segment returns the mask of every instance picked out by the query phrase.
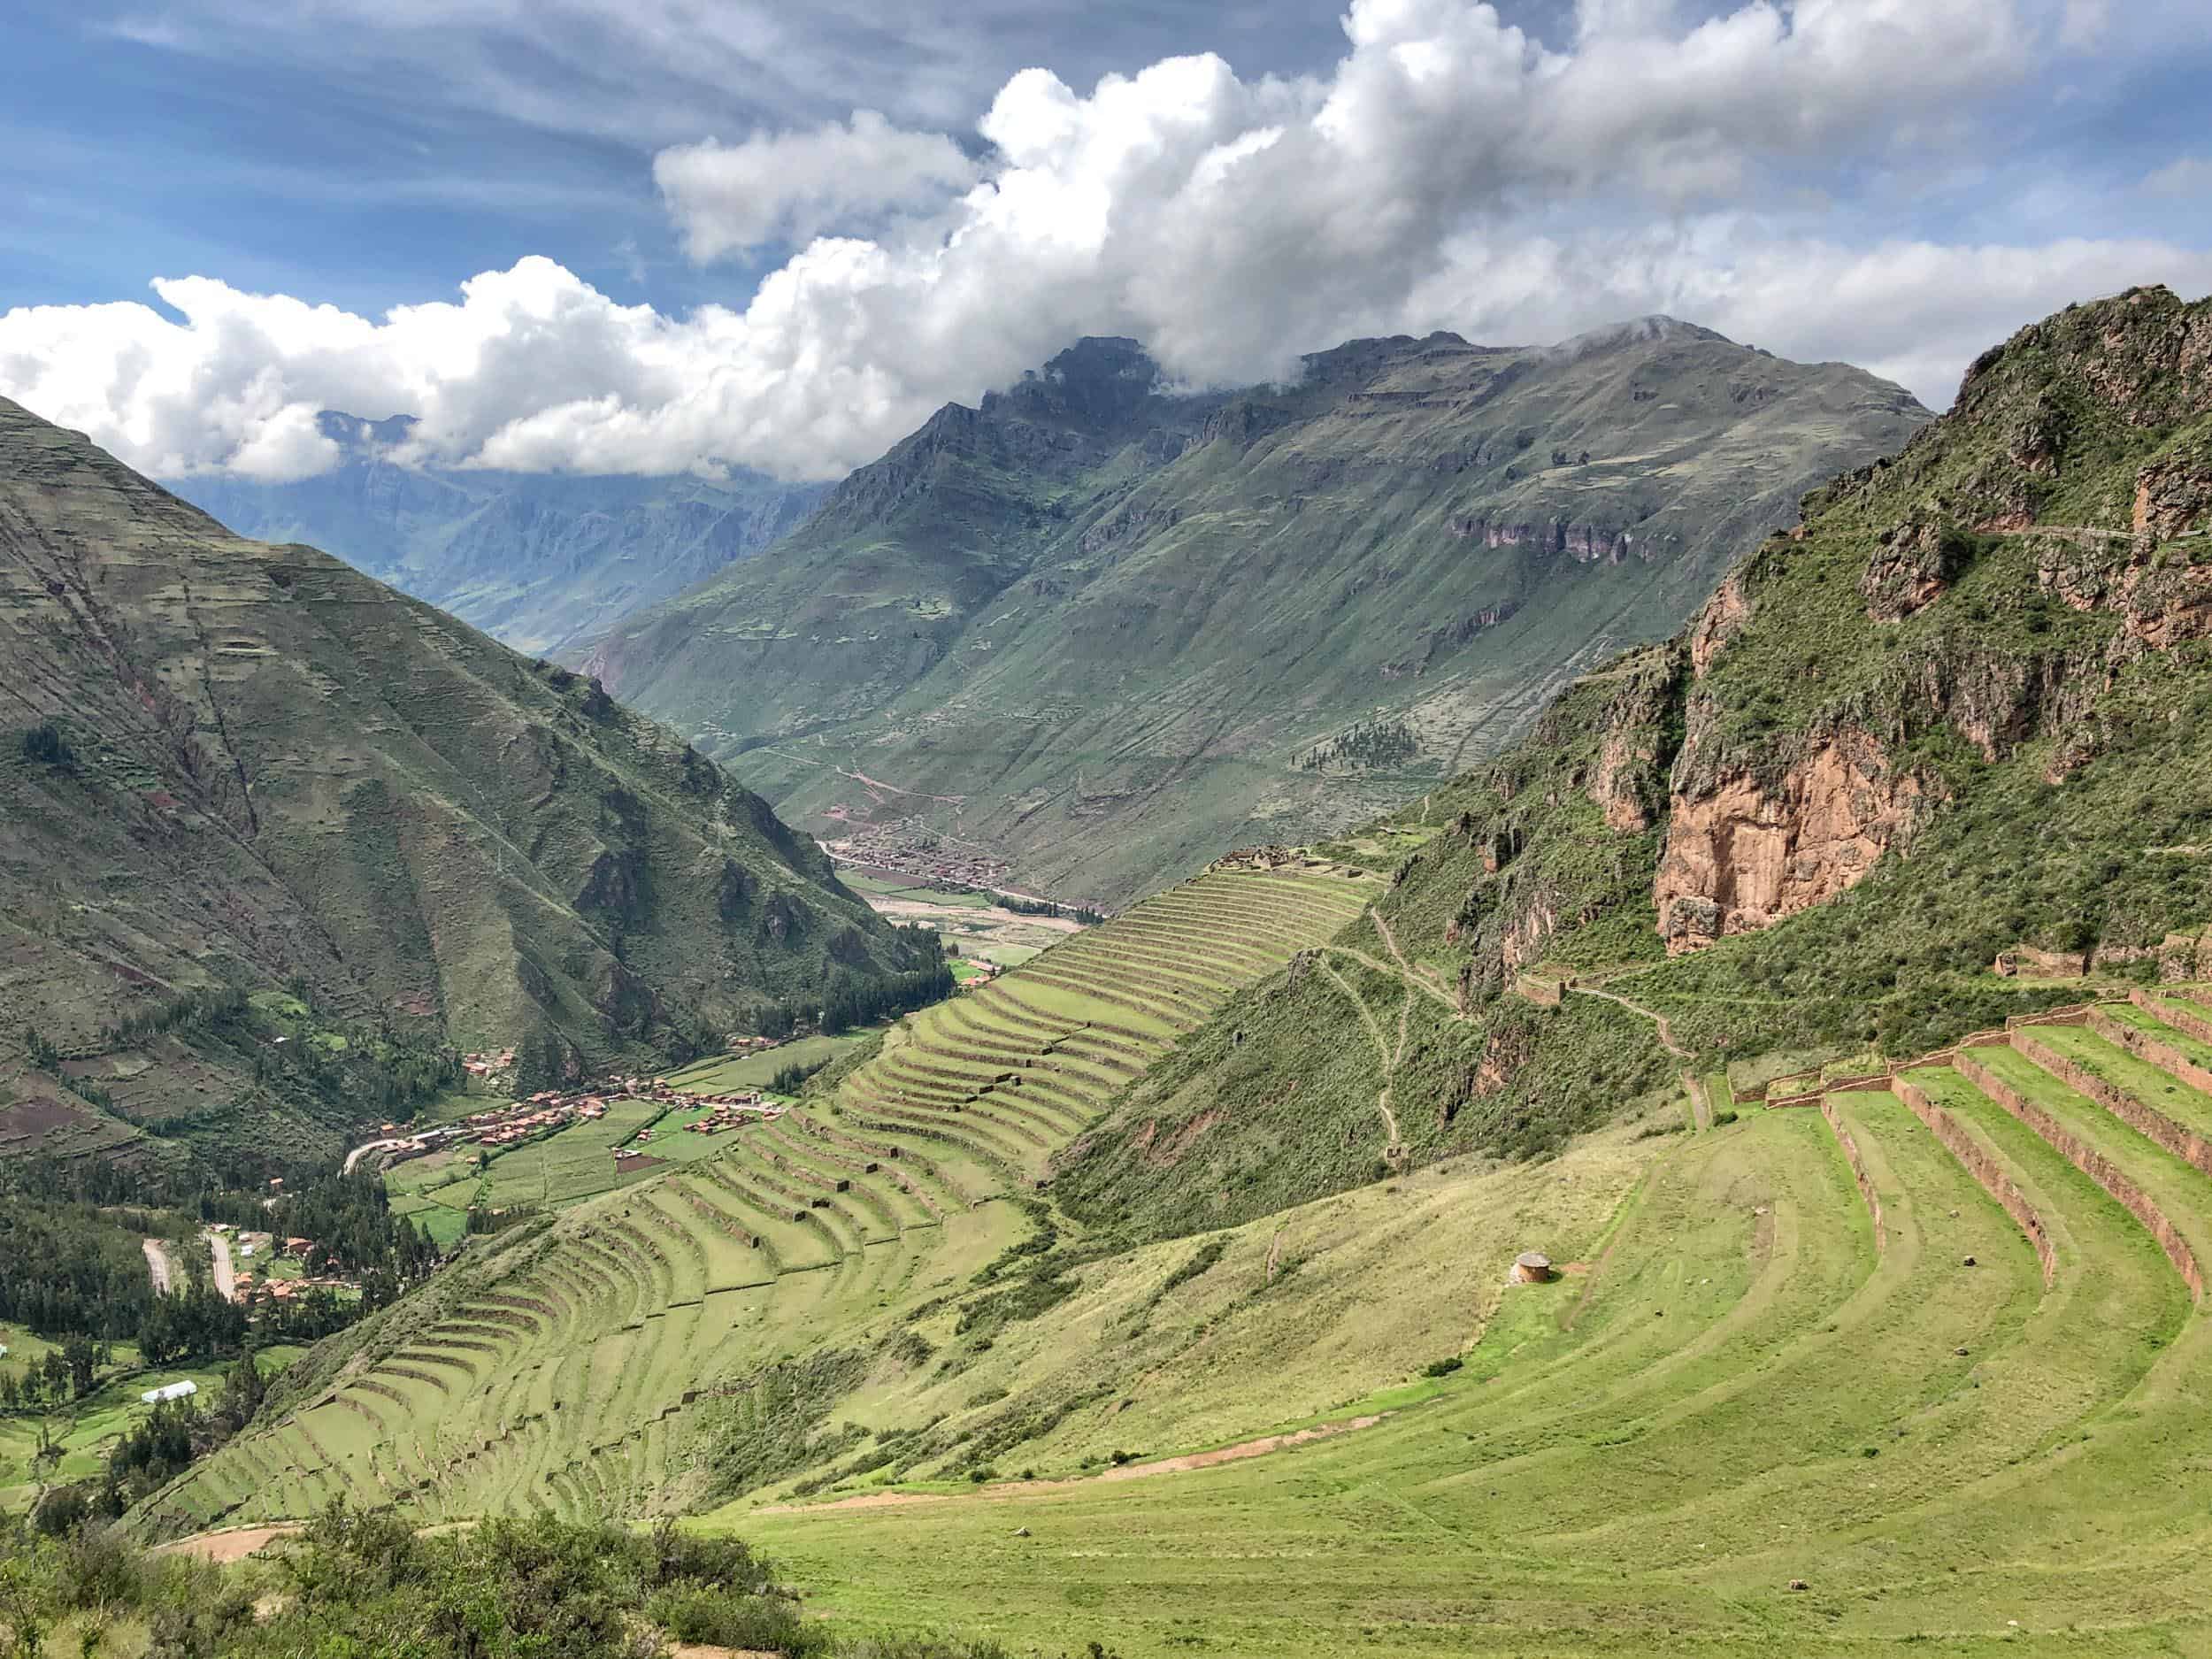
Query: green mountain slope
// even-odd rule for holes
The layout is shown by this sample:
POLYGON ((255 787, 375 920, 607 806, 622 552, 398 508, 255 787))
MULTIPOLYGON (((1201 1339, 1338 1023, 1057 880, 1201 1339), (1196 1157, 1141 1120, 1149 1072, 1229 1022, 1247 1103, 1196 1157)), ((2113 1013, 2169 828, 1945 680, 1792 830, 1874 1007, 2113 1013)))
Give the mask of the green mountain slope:
POLYGON ((1489 349, 1448 336, 1358 342, 1314 357, 1296 387, 1171 396, 1133 342, 1091 339, 976 410, 955 405, 835 490, 813 520, 772 551, 611 632, 591 661, 612 688, 689 732, 806 827, 866 847, 938 842, 1010 861, 1015 880, 1065 895, 1123 900, 1240 843, 1295 841, 1363 820, 1501 746, 1579 668, 1679 626, 1721 572, 1834 471, 1896 449, 1926 416, 1903 391, 1843 365, 1797 365, 1663 319, 1548 349, 1489 349))
POLYGON ((1216 1224, 1363 1178, 1376 1153, 1330 1133, 1388 1083, 1411 1157, 1477 1146, 1537 1151, 1685 1070, 1755 1075, 1809 1059, 1914 1055, 2080 990, 1990 972, 2014 946, 2076 953, 2137 977, 2212 975, 2212 305, 2149 288, 2069 311, 2024 332, 1973 365, 1955 407, 1895 457, 1848 473, 1809 498, 1801 525, 1763 543, 1675 640, 1631 654, 1571 687, 1525 743, 1333 852, 1393 872, 1391 894, 1334 944, 1408 976, 1363 988, 1379 1018, 1410 1005, 1403 1057, 1379 1054, 1328 976, 1280 976, 1249 991, 1142 1086, 1061 1179, 1062 1196, 1085 1214, 1142 1212, 1166 1232, 1216 1224), (1546 964, 1590 978, 1645 1014, 1579 990, 1542 1008, 1515 988, 1546 964), (1201 1120, 1214 1125, 1164 1172, 1140 1148, 1201 1120))
POLYGON ((823 485, 785 485, 744 472, 719 480, 689 477, 578 477, 401 465, 389 457, 413 423, 406 417, 374 423, 326 411, 319 429, 342 449, 339 465, 316 476, 276 484, 215 475, 173 480, 169 488, 246 537, 310 544, 334 553, 368 574, 454 614, 519 650, 574 661, 597 634, 624 617, 664 600, 765 546, 802 522, 826 493, 823 485))
POLYGON ((871 977, 921 966, 934 947, 888 928, 836 883, 821 855, 710 762, 582 680, 523 657, 311 549, 245 541, 73 435, 0 403, 0 641, 8 665, 0 779, 0 1145, 80 1150, 150 1126, 276 1157, 330 1151, 340 1132, 434 1079, 441 1048, 534 1040, 525 1056, 543 1073, 674 1051, 749 1018, 772 1000, 814 996, 840 976, 871 977))

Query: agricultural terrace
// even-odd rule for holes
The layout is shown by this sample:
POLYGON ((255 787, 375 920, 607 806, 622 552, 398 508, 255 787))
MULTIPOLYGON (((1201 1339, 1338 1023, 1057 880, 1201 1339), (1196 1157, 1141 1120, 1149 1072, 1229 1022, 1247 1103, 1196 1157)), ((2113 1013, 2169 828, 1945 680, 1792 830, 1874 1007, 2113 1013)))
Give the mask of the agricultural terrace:
MULTIPOLYGON (((1017 1200, 1043 1177, 1049 1156, 1100 1116, 1114 1094, 1228 996, 1356 917, 1378 885, 1360 873, 1292 860, 1276 868, 1216 868, 1069 941, 985 987, 902 1020, 826 1099, 712 1139, 670 1133, 690 1157, 648 1170, 620 1190, 573 1204, 546 1226, 484 1243, 362 1333, 363 1348, 320 1388, 250 1430, 154 1497, 143 1517, 153 1531, 184 1532, 312 1514, 334 1496, 401 1504, 426 1522, 549 1508, 579 1515, 697 1507, 718 1457, 772 1406, 779 1363, 891 1345, 910 1310, 969 1288, 974 1275, 1033 1230, 1017 1200)), ((566 1153, 569 1130, 493 1160, 483 1179, 491 1202, 560 1202, 580 1180, 614 1179, 606 1145, 625 1136, 611 1110, 566 1153)), ((451 1179, 415 1191, 411 1202, 449 1203, 451 1179)))
MULTIPOLYGON (((2212 990, 2165 988, 2045 1025, 2030 1024, 1783 1109, 1738 1101, 1739 1121, 1714 1129, 1588 1138, 1560 1160, 1471 1178, 1431 1171, 1224 1233, 1220 1261, 1186 1282, 1171 1273, 1191 1242, 1092 1284, 1027 1328, 1028 1368, 1108 1363, 1100 1333, 1170 1329, 1160 1375, 1108 1376, 1109 1389, 975 1485, 733 1507, 712 1517, 774 1553, 842 1627, 949 1623, 1046 1651, 1072 1626, 1121 1654, 1778 1653, 1888 1651, 2144 1653, 2194 1651, 2205 1634, 2212 1529, 2212 1330, 2200 1290, 2212 1252, 2212 990), (1400 1348, 1410 1385, 1369 1401, 1329 1398, 1326 1377, 1361 1375, 1409 1325, 1423 1333, 1435 1367, 1400 1348), (1513 1249, 1534 1245, 1567 1267, 1555 1283, 1505 1286, 1513 1249), (1319 1432, 1257 1456, 1232 1440, 1298 1427, 1302 1414, 1319 1432), (1249 1412, 1233 1431, 1210 1404, 1227 1395, 1249 1412), (1307 1283, 1333 1321, 1303 1312, 1307 1283), (1261 1340, 1251 1309, 1276 1302, 1261 1340)), ((1022 1400, 1021 1371, 996 1377, 1022 1400)))

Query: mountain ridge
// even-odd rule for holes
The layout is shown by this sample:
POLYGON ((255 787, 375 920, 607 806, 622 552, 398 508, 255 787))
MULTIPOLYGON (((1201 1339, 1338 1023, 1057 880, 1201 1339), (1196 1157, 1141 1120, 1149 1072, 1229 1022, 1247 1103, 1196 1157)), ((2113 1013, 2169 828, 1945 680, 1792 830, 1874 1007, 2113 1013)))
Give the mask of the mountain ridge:
POLYGON ((312 477, 275 484, 217 475, 168 480, 168 488, 245 535, 321 546, 372 576, 445 609, 526 653, 574 659, 605 626, 753 554, 805 519, 827 487, 783 484, 737 469, 726 477, 536 474, 431 465, 405 455, 415 417, 403 413, 379 421, 328 410, 317 417, 320 434, 341 447, 338 465, 312 477))
POLYGON ((881 844, 982 850, 1031 888, 1115 902, 1200 864, 1226 844, 1301 840, 1366 818, 1497 744, 1575 662, 1675 626, 1733 556, 1791 512, 1805 488, 1899 443, 1925 416, 1906 394, 1852 369, 1795 366, 1686 325, 1626 328, 1591 349, 1480 347, 1446 334, 1354 341, 1311 356, 1298 384, 1177 394, 1132 341, 1091 338, 972 407, 954 403, 833 489, 815 517, 772 550, 611 630, 587 660, 609 685, 687 730, 815 833, 861 856, 881 844), (1382 765, 1346 763, 1348 733, 1380 724, 1401 753, 1382 765))
POLYGON ((141 1140, 150 1125, 273 1156, 319 1156, 399 1083, 338 1075, 369 1056, 433 1082, 450 1048, 526 1042, 538 1076, 680 1052, 840 982, 930 969, 937 956, 841 887, 819 852, 676 735, 625 710, 593 682, 524 657, 313 549, 248 541, 73 435, 0 401, 0 630, 12 664, 0 767, 0 859, 17 892, 0 981, 0 1140, 103 1146, 141 1140))

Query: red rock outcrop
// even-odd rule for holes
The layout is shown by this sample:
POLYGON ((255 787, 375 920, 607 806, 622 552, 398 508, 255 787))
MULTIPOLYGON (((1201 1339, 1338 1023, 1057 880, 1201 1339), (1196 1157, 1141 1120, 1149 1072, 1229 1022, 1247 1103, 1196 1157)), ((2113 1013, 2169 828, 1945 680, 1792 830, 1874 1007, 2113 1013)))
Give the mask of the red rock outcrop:
POLYGON ((1694 677, 1702 678, 1713 659, 1750 616, 1751 605, 1739 574, 1732 573, 1724 580, 1689 628, 1688 647, 1694 677))
POLYGON ((1846 730, 1811 748, 1770 783, 1747 770, 1730 770, 1692 795, 1678 792, 1671 803, 1669 841, 1654 885, 1659 927, 1671 954, 1692 949, 1727 934, 1752 931, 1839 895, 1862 880, 1882 854, 1908 835, 1924 803, 1924 787, 1916 775, 1893 769, 1878 742, 1863 733, 1846 730))

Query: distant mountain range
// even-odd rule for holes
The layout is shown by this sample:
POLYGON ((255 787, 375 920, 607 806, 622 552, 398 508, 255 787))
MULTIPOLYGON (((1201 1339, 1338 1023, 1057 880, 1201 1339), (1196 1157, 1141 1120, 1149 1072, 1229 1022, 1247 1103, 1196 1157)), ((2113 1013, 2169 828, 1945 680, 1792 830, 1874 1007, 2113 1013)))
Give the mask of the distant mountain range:
POLYGON ((398 465, 392 457, 414 424, 406 415, 379 421, 326 411, 319 425, 343 452, 340 465, 325 473, 279 485, 211 475, 170 480, 169 487, 245 537, 316 546, 530 654, 572 659, 612 622, 674 595, 767 545, 803 521, 826 492, 827 485, 787 485, 741 471, 725 480, 534 474, 398 465))
POLYGON ((818 1007, 827 992, 936 966, 935 943, 892 928, 836 882, 819 851, 676 734, 622 708, 584 678, 529 658, 310 548, 246 541, 73 434, 0 398, 0 649, 8 663, 0 754, 0 1156, 34 1147, 65 1155, 113 1148, 159 1157, 165 1139, 265 1166, 329 1156, 363 1118, 387 1115, 435 1083, 450 1048, 521 1043, 526 1082, 682 1053, 788 1006, 818 1007))
POLYGON ((1002 858, 1012 881, 1064 896, 1122 902, 1241 843, 1301 841, 1361 820, 1432 787, 1519 735, 1556 689, 1600 659, 1679 627, 1730 563, 1796 515, 1799 497, 1822 480, 1900 448, 1930 417, 1905 390, 1845 365, 1799 365, 1677 320, 1657 317, 1545 349, 1478 347, 1450 334, 1357 341, 1310 357, 1296 385, 1178 396, 1133 341, 1089 338, 974 409, 955 404, 833 490, 813 518, 772 549, 610 630, 588 661, 611 689, 697 737, 807 830, 857 845, 1002 858))

